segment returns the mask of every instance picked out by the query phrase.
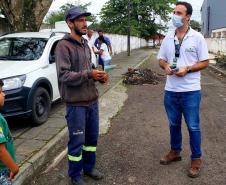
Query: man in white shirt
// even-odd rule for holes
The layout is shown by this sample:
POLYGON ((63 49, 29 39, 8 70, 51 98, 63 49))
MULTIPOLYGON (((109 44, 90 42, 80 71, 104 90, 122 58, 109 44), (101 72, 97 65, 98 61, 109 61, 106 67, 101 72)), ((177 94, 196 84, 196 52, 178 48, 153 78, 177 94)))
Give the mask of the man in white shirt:
POLYGON ((86 39, 87 39, 89 47, 90 47, 91 53, 91 59, 92 63, 96 69, 97 65, 97 59, 95 53, 95 51, 98 49, 94 46, 95 38, 94 40, 93 35, 94 31, 92 29, 88 29, 87 31, 87 35, 82 36, 86 39))
POLYGON ((164 103, 169 122, 171 150, 160 160, 160 164, 165 165, 169 164, 174 161, 180 161, 181 159, 180 153, 182 142, 181 125, 182 115, 184 116, 188 129, 190 137, 191 159, 191 165, 188 172, 188 176, 193 178, 199 176, 202 162, 201 159, 202 154, 201 149, 201 137, 199 111, 201 98, 200 71, 208 66, 209 62, 208 57, 208 51, 206 43, 202 35, 189 27, 189 23, 192 12, 192 6, 186 2, 177 2, 173 14, 173 23, 176 28, 175 32, 166 36, 162 43, 158 56, 160 67, 165 70, 167 77, 165 88, 165 92, 164 103))

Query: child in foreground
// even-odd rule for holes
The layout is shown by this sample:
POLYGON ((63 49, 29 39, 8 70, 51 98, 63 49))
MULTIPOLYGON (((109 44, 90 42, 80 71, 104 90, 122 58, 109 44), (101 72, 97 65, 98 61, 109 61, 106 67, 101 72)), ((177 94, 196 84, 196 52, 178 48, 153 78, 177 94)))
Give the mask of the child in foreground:
MULTIPOLYGON (((13 139, 11 134, 7 123, 3 116, 2 116, 0 112, 0 185, 12 185, 12 180, 17 174, 19 170, 19 168, 17 164, 15 162, 15 149, 13 143, 13 139)), ((0 78, 0 108, 3 107, 5 98, 5 95, 2 89, 2 88, 4 84, 2 80, 0 78)))

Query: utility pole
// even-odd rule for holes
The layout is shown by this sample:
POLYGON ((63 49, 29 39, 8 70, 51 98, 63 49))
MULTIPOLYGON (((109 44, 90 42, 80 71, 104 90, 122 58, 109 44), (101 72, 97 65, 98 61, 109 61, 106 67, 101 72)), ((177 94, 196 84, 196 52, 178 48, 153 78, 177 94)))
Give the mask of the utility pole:
POLYGON ((128 28, 127 43, 127 51, 129 57, 130 55, 130 42, 131 28, 131 4, 130 0, 128 0, 128 9, 127 7, 128 11, 128 28))

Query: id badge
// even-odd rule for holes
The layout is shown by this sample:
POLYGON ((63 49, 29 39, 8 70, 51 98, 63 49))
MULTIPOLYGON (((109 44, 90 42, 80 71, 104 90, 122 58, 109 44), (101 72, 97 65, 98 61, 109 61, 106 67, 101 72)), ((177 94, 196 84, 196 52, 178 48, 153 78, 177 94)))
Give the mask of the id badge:
POLYGON ((172 70, 173 69, 177 68, 177 58, 175 58, 174 57, 173 62, 171 66, 172 70))

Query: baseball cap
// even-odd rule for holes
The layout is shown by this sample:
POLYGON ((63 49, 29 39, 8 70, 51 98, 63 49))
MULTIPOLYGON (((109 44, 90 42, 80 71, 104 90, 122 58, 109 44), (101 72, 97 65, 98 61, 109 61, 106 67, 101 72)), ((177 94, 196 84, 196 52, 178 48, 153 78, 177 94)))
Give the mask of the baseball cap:
POLYGON ((79 17, 84 16, 89 16, 92 14, 89 12, 84 12, 79 6, 75 6, 71 8, 70 8, 65 15, 65 21, 69 20, 73 20, 79 17))

